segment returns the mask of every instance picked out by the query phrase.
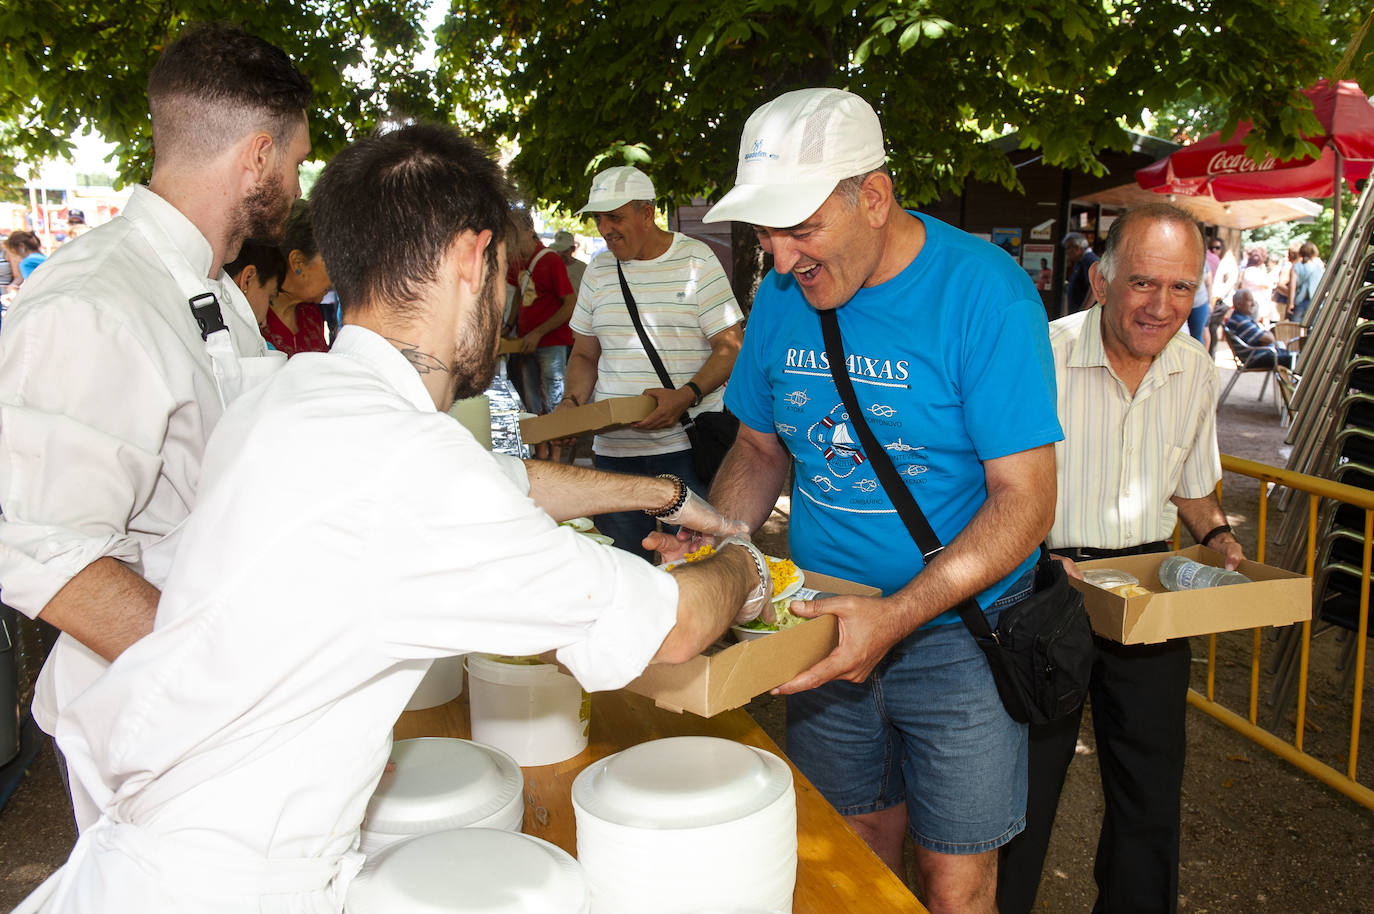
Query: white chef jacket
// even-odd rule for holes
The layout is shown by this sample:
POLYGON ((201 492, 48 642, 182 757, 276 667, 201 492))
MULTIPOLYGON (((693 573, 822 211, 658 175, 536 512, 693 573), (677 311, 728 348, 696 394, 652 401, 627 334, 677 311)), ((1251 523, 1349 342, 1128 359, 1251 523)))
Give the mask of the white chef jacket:
POLYGON ((289 886, 296 893, 275 898, 282 910, 337 911, 353 869, 358 827, 389 753, 391 727, 434 658, 469 651, 530 654, 552 649, 589 690, 619 687, 642 671, 676 620, 677 586, 671 575, 557 524, 531 501, 522 462, 486 452, 458 422, 436 410, 413 367, 391 344, 369 331, 346 324, 329 353, 300 353, 269 382, 242 397, 225 415, 208 447, 195 510, 185 527, 153 632, 136 644, 62 714, 57 735, 72 774, 105 803, 102 821, 83 835, 46 911, 79 911, 84 900, 98 899, 103 912, 277 911, 253 893, 253 885, 289 886), (301 879, 277 879, 283 866, 301 879))
MULTIPOLYGON (((213 257, 210 243, 181 212, 147 188, 137 186, 120 216, 59 249, 24 286, 5 318, 0 343, 0 594, 5 602, 33 618, 70 579, 98 557, 119 558, 159 588, 167 575, 172 549, 164 539, 186 518, 192 504, 205 443, 223 410, 206 345, 187 302, 193 294, 214 293, 238 355, 269 359, 249 304, 221 270, 219 280, 206 279, 213 257)), ((33 702, 34 719, 47 732, 53 733, 58 712, 107 666, 101 658, 64 633, 43 668, 33 702)))

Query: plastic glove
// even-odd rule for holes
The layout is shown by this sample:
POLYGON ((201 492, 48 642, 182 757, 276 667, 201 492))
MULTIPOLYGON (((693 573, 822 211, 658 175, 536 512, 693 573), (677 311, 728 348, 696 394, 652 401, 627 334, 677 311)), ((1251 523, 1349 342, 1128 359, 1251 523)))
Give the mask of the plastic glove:
POLYGON ((686 498, 681 506, 675 511, 659 519, 666 523, 679 525, 688 530, 717 537, 721 537, 739 534, 748 535, 750 529, 744 522, 725 518, 708 502, 688 488, 686 498))

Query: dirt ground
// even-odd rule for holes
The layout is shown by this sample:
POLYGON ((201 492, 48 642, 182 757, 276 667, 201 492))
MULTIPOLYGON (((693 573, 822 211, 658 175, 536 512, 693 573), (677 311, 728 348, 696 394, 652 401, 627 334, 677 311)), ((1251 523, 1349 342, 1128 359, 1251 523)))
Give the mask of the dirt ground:
MULTIPOLYGON (((1194 709, 1188 715, 1189 754, 1184 786, 1180 910, 1189 914, 1235 914, 1270 911, 1297 914, 1374 914, 1374 814, 1194 709)), ((12 907, 64 860, 75 838, 51 749, 46 747, 0 817, 0 911, 12 907)), ((1101 807, 1090 719, 1086 713, 1078 758, 1070 768, 1038 903, 1045 912, 1088 912, 1095 896, 1091 871, 1101 807)), ((1311 661, 1312 690, 1308 705, 1307 748, 1343 772, 1348 762, 1351 690, 1337 667, 1344 646, 1334 631, 1315 639, 1311 661)), ((1271 400, 1256 401, 1260 378, 1244 376, 1219 412, 1219 434, 1223 452, 1279 467, 1286 463, 1282 431, 1271 400)), ((1248 686, 1250 638, 1249 633, 1219 637, 1217 691, 1228 707, 1244 713, 1248 686)), ((1258 487, 1248 480, 1227 477, 1223 505, 1253 557, 1258 487)), ((784 738, 780 703, 764 698, 748 708, 780 744, 784 738)), ((761 538, 773 554, 785 554, 785 500, 761 538)), ((1374 782, 1374 726, 1364 726, 1360 770, 1364 784, 1374 782)), ((1195 689, 1205 687, 1206 639, 1194 639, 1195 689)), ((1261 723, 1272 713, 1265 703, 1269 674, 1261 673, 1261 723)), ((1282 713, 1281 735, 1292 736, 1292 703, 1282 713)), ((1266 669, 1275 644, 1267 637, 1262 646, 1262 667, 1266 669)), ((1365 705, 1374 702, 1374 689, 1365 687, 1365 705)))

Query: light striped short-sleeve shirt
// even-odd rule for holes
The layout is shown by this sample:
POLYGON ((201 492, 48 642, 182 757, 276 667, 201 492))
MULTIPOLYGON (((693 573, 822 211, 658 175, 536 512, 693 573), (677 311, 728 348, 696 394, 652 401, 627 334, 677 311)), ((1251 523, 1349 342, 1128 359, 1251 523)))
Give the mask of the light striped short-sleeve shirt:
MULTIPOLYGON (((692 378, 711 353, 710 337, 742 321, 743 315, 717 258, 705 243, 676 232, 666 253, 652 260, 624 261, 622 266, 646 331, 677 388, 692 378)), ((601 349, 593 400, 638 395, 647 389, 663 387, 642 346, 625 305, 612 252, 597 254, 584 274, 570 326, 575 333, 596 337, 601 349)), ((643 431, 627 428, 596 435, 593 448, 597 454, 616 457, 661 454, 687 449, 691 445, 679 424, 664 430, 643 431)), ((721 409, 723 393, 720 389, 710 392, 691 413, 721 409)))
POLYGON ((1058 392, 1058 411, 1065 438, 1055 445, 1058 482, 1055 522, 1046 540, 1050 548, 1086 547, 1116 549, 1167 539, 1176 525, 1177 511, 1170 497, 1197 498, 1211 494, 1221 474, 1216 434, 1217 371, 1203 348, 1184 332, 1174 337, 1154 361, 1133 396, 1111 368, 1101 339, 1101 305, 1050 323, 1058 392))

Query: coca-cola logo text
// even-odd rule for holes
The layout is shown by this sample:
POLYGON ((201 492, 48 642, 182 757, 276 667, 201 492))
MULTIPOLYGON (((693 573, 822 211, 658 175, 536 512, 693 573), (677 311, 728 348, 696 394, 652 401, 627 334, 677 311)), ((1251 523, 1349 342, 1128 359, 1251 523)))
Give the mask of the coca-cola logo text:
POLYGON ((1278 162, 1272 155, 1266 155, 1262 162, 1257 163, 1244 152, 1237 152, 1231 153, 1223 150, 1215 153, 1209 161, 1207 167, 1207 175, 1246 173, 1273 170, 1278 162))

